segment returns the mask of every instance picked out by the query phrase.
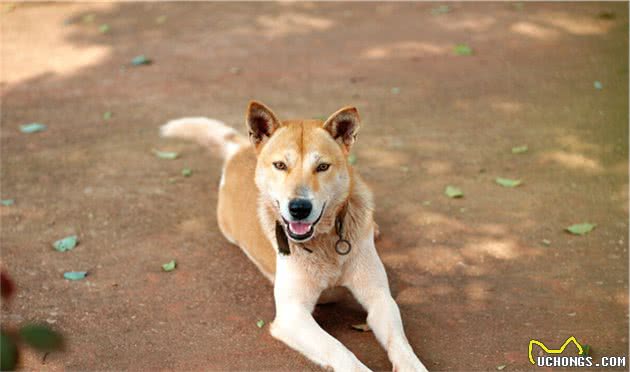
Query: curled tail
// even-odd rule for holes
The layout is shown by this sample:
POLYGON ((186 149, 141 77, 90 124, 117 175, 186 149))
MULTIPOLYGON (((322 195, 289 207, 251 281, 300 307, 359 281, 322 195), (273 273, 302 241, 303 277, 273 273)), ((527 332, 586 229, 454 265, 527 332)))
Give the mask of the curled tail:
POLYGON ((235 129, 218 120, 201 117, 191 117, 189 118, 183 118, 170 121, 160 128, 160 133, 162 137, 182 138, 195 141, 203 146, 207 147, 218 152, 222 157, 226 159, 232 156, 241 147, 249 143, 245 137, 237 132, 235 129))

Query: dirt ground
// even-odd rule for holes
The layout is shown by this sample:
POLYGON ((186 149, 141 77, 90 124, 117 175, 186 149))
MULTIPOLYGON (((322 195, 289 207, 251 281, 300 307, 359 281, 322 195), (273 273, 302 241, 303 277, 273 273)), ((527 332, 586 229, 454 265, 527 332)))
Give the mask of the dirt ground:
MULTIPOLYGON (((2 263, 20 287, 16 298, 2 306, 2 324, 14 326, 29 321, 46 321, 68 337, 66 353, 27 353, 23 364, 29 369, 110 370, 319 370, 316 366, 271 337, 267 328, 274 316, 272 288, 239 249, 229 244, 218 231, 215 212, 221 163, 194 144, 159 139, 157 127, 171 118, 196 115, 218 118, 242 130, 245 105, 252 97, 268 103, 281 118, 322 117, 349 103, 358 106, 364 123, 356 147, 357 167, 374 189, 382 238, 377 243, 412 346, 430 370, 531 370, 526 349, 531 338, 555 348, 571 335, 591 346, 594 357, 628 354, 628 3, 452 3, 443 15, 433 3, 282 3, 21 4, 2 7, 2 50, 1 197, 15 199, 14 206, 0 206, 2 263), (50 243, 69 234, 78 234, 81 244, 71 252, 56 252, 50 243), (588 236, 573 236, 563 230, 569 225, 588 221, 598 225, 588 236), (46 132, 21 134, 18 125, 32 122, 47 124, 46 132), (494 183, 496 177, 523 179, 523 185, 509 190, 494 183), (446 185, 460 186, 466 196, 451 200, 442 194, 446 185), (177 160, 158 160, 151 149, 180 151, 177 160), (64 271, 90 271, 85 281, 64 281, 64 271), (154 60, 152 65, 131 67, 130 60, 141 53, 154 60), (474 49, 471 56, 455 55, 453 47, 463 43, 474 49), (175 258, 177 270, 163 273, 160 265, 175 258), (515 155, 510 148, 527 144, 529 152, 515 155), (191 178, 180 175, 185 166, 194 170, 191 178), (260 318, 267 323, 261 330, 255 324, 260 318), (107 33, 98 31, 101 24, 110 25, 107 33)), ((366 314, 350 299, 339 304, 316 308, 315 319, 373 370, 391 370, 391 364, 371 333, 354 332, 349 325, 364 322, 366 314)))

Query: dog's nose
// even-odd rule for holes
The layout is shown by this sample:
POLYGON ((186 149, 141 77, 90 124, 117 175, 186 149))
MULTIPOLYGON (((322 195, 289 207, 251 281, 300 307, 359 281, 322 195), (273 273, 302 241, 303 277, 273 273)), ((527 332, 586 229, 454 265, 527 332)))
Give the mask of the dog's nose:
POLYGON ((312 208, 312 204, 309 200, 305 199, 292 199, 289 203, 288 207, 290 212, 291 216, 297 220, 302 220, 306 218, 310 215, 312 208))

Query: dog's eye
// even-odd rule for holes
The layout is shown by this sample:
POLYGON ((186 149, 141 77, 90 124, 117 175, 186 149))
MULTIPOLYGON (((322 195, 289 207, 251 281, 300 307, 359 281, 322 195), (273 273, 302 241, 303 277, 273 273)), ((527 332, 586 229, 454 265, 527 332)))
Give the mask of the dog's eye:
POLYGON ((326 163, 322 163, 318 165, 316 169, 317 172, 324 172, 328 170, 330 166, 330 164, 326 163))
POLYGON ((276 161, 278 162, 273 162, 273 166, 277 169, 282 171, 287 169, 287 167, 285 163, 280 161, 276 161))

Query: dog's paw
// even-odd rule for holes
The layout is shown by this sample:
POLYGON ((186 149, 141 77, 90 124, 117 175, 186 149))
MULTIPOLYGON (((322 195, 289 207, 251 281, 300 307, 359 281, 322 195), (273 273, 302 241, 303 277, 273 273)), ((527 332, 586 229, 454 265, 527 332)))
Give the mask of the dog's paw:
POLYGON ((426 368, 419 360, 415 359, 416 360, 408 360, 402 363, 397 363, 393 364, 392 372, 429 372, 426 368))
POLYGON ((269 332, 272 336, 273 337, 279 340, 284 342, 284 336, 283 329, 277 324, 275 320, 270 324, 269 328, 269 332))
MULTIPOLYGON (((371 370, 361 362, 357 359, 352 369, 351 370, 357 372, 371 372, 371 370)), ((350 370, 351 369, 344 369, 346 370, 350 370)))
POLYGON ((393 371, 398 372, 427 372, 427 369, 409 347, 408 351, 402 348, 392 355, 392 359, 393 371))

